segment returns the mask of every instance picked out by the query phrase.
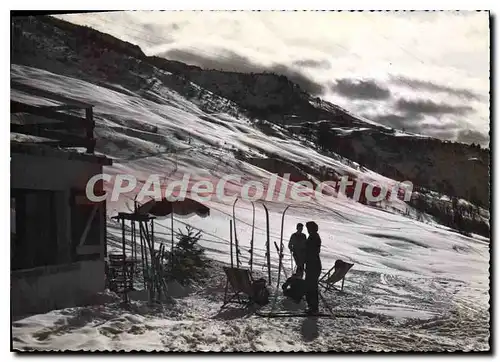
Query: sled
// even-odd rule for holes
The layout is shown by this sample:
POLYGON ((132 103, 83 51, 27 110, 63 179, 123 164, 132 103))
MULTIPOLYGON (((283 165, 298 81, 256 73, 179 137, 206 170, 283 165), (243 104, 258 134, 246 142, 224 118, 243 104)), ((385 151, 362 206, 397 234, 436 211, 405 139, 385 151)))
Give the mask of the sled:
POLYGON ((340 292, 343 292, 345 277, 347 273, 354 265, 353 263, 348 263, 343 261, 339 259, 340 260, 336 260, 335 265, 319 279, 318 284, 322 287, 327 291, 338 290, 338 289, 334 287, 334 284, 340 281, 342 281, 340 292))

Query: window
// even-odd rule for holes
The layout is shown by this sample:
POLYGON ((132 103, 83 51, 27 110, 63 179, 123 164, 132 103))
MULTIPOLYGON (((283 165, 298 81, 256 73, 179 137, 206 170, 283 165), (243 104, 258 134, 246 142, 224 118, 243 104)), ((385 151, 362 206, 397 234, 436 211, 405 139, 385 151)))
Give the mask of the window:
POLYGON ((13 189, 11 196, 11 270, 35 268, 34 267, 56 264, 58 252, 57 233, 57 219, 55 207, 54 192, 48 191, 17 189, 13 189))

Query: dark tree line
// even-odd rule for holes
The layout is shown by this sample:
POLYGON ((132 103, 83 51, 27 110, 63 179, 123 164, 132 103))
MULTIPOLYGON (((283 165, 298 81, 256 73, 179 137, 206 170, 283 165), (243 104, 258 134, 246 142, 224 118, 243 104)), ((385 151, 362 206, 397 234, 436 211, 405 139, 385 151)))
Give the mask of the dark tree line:
POLYGON ((416 193, 408 203, 408 204, 416 209, 419 214, 425 213, 431 215, 440 223, 451 228, 456 230, 465 235, 470 235, 470 233, 475 233, 486 237, 490 237, 490 226, 481 218, 478 206, 468 205, 464 205, 458 202, 458 198, 452 196, 451 203, 438 200, 434 200, 426 197, 420 193, 416 193))

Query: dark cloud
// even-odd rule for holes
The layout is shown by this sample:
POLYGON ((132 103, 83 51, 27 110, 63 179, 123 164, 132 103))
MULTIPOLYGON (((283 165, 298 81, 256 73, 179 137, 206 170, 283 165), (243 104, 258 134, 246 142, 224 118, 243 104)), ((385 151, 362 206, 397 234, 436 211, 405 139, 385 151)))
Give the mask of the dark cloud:
POLYGON ((452 105, 444 103, 437 103, 431 100, 410 100, 401 98, 396 101, 395 105, 397 110, 404 112, 411 115, 414 117, 417 115, 424 115, 424 114, 437 116, 447 114, 463 115, 474 110, 471 106, 464 106, 452 105))
POLYGON ((196 50, 184 49, 172 49, 157 56, 159 56, 193 65, 199 66, 204 69, 211 69, 228 71, 233 72, 256 72, 263 69, 262 67, 250 61, 249 59, 234 52, 226 50, 220 50, 216 53, 208 55, 209 54, 200 54, 200 52, 196 50))
POLYGON ((248 58, 226 49, 219 49, 216 53, 208 54, 201 54, 199 50, 176 49, 172 49, 159 55, 157 55, 169 59, 183 62, 191 65, 195 65, 205 69, 213 69, 233 72, 250 73, 257 73, 270 72, 285 76, 295 83, 299 85, 301 89, 313 95, 321 95, 324 89, 323 85, 314 81, 299 71, 282 64, 277 64, 267 67, 253 62, 248 58))
POLYGON ((484 139, 481 138, 482 134, 465 132, 457 122, 453 120, 453 116, 465 114, 474 110, 473 107, 452 105, 445 103, 437 103, 428 99, 424 100, 411 100, 400 98, 391 105, 394 110, 392 113, 387 112, 373 116, 367 115, 365 117, 384 125, 397 129, 442 139, 452 140, 456 139, 460 142, 468 143, 477 142, 484 144, 484 139))
POLYGON ((459 142, 468 144, 477 143, 487 148, 489 144, 489 135, 475 130, 464 129, 458 124, 454 122, 425 123, 424 118, 421 114, 391 114, 387 113, 374 116, 366 114, 365 117, 381 124, 397 129, 413 133, 425 135, 444 140, 455 140, 459 142))
POLYGON ((441 120, 441 115, 449 113, 455 114, 460 111, 453 106, 445 104, 438 104, 428 100, 410 101, 403 99, 398 99, 392 106, 393 112, 387 111, 381 114, 364 116, 384 125, 397 129, 404 129, 411 132, 431 135, 436 133, 447 134, 448 137, 453 138, 456 132, 459 127, 455 121, 447 120, 441 120))
POLYGON ((302 60, 298 60, 293 62, 293 64, 300 67, 304 67, 320 69, 329 69, 331 66, 329 61, 325 60, 304 59, 302 60))
POLYGON ((463 98, 471 99, 476 100, 480 100, 484 97, 474 92, 463 88, 456 88, 428 81, 419 80, 415 78, 413 78, 402 76, 394 76, 391 81, 393 84, 397 84, 405 86, 413 89, 417 88, 421 90, 427 90, 433 92, 442 92, 457 96, 463 98))
POLYGON ((331 89, 335 92, 349 98, 363 99, 367 100, 371 99, 378 100, 386 99, 390 98, 391 94, 390 90, 384 86, 378 84, 373 80, 359 80, 343 78, 338 80, 332 85, 331 89))
POLYGON ((482 133, 478 131, 466 129, 462 129, 464 130, 460 130, 457 134, 457 141, 460 142, 471 144, 472 143, 478 143, 484 146, 488 146, 489 144, 489 135, 482 133))
POLYGON ((407 115, 387 114, 383 114, 375 116, 370 116, 366 115, 365 117, 381 124, 397 129, 413 133, 420 134, 442 139, 453 139, 456 137, 458 125, 455 123, 424 123, 424 117, 421 115, 415 115, 411 114, 407 115))
POLYGON ((416 127, 418 130, 418 119, 414 119, 404 115, 390 114, 382 114, 374 116, 366 115, 364 117, 372 120, 378 123, 397 129, 408 128, 412 128, 416 127))

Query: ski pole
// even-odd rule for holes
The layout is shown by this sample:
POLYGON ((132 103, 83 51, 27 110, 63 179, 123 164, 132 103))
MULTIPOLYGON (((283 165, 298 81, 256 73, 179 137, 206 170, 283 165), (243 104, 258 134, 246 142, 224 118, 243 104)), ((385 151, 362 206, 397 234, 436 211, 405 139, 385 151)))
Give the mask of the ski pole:
POLYGON ((233 261, 233 241, 232 234, 233 236, 232 229, 232 220, 230 220, 230 254, 231 268, 235 267, 234 266, 233 261))

